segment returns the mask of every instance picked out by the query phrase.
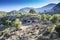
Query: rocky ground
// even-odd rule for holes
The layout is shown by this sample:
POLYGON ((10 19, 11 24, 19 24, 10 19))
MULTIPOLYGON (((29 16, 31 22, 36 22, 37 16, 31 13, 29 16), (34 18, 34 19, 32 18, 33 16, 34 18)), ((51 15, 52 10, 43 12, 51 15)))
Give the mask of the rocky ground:
MULTIPOLYGON (((18 30, 17 31, 15 27, 11 27, 11 25, 7 28, 8 30, 5 30, 8 31, 7 33, 10 33, 8 35, 4 33, 4 31, 3 31, 2 36, 0 35, 0 40, 60 40, 60 38, 58 38, 58 33, 56 32, 55 27, 57 26, 50 21, 48 21, 48 20, 42 21, 40 17, 37 17, 34 15, 34 16, 32 16, 31 15, 30 16, 29 15, 25 17, 24 15, 22 16, 22 17, 18 17, 21 18, 21 21, 22 21, 22 26, 18 28, 18 30), (23 16, 24 16, 24 17, 23 16), (9 31, 8 30, 9 30, 9 31)), ((4 30, 6 28, 3 24, 0 25, 0 30, 4 30)), ((12 18, 9 17, 5 19, 9 19, 10 18, 11 20, 14 19, 14 20, 17 19, 15 17, 11 17, 12 18)), ((60 24, 60 22, 57 22, 56 24, 60 24)), ((6 20, 3 18, 4 19, 3 21, 6 20)), ((2 21, 2 20, 1 20, 2 21)), ((3 23, 3 22, 2 22, 3 23)))
MULTIPOLYGON (((35 23, 28 25, 24 25, 21 27, 20 28, 20 29, 16 31, 12 30, 9 36, 7 36, 3 34, 0 38, 0 40, 52 40, 56 38, 57 37, 57 33, 54 29, 53 25, 49 24, 49 25, 37 23, 35 23), (47 27, 50 26, 51 27, 51 31, 50 34, 47 30, 47 27)), ((11 29, 13 29, 12 27, 11 29)), ((10 29, 10 28, 9 27, 9 29, 10 29)))

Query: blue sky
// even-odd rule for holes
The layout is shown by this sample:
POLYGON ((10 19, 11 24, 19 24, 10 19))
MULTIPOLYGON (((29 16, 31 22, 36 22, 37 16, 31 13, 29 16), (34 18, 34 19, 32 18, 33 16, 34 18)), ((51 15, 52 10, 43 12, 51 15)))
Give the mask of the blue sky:
POLYGON ((14 10, 18 10, 25 7, 29 7, 38 8, 46 5, 52 3, 56 3, 56 4, 60 2, 60 0, 0 0, 0 11, 8 11, 6 12, 14 10))

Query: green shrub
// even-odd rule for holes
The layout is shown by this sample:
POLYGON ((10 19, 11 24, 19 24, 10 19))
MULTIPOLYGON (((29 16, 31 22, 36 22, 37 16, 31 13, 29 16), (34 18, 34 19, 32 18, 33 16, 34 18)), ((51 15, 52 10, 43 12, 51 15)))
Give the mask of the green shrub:
POLYGON ((57 21, 57 17, 55 16, 53 16, 51 20, 51 21, 54 25, 57 21))
POLYGON ((4 35, 3 34, 1 30, 0 32, 0 36, 4 35))
POLYGON ((9 28, 6 28, 4 31, 5 34, 10 35, 10 31, 9 28))
POLYGON ((60 25, 57 25, 55 28, 55 29, 58 33, 59 38, 60 36, 60 25))
POLYGON ((28 12, 33 14, 36 13, 34 9, 32 9, 28 12))
POLYGON ((50 34, 51 31, 51 27, 47 27, 47 30, 50 34))
POLYGON ((17 28, 15 29, 19 29, 21 27, 22 23, 18 18, 13 22, 13 26, 17 28))

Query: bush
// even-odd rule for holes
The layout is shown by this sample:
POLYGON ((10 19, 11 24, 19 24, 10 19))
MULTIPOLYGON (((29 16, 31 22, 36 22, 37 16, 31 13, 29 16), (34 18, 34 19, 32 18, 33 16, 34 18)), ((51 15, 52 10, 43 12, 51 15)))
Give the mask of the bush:
POLYGON ((34 9, 32 9, 28 12, 33 14, 36 13, 34 9))
POLYGON ((50 34, 51 31, 51 27, 47 27, 47 30, 50 34))
POLYGON ((13 22, 13 26, 17 28, 15 29, 19 29, 21 27, 22 23, 18 18, 13 22))
POLYGON ((10 35, 10 31, 9 28, 6 28, 4 31, 5 34, 10 35))
POLYGON ((2 30, 1 32, 0 30, 0 36, 4 35, 3 34, 2 30))
POLYGON ((57 17, 55 16, 53 16, 51 20, 51 21, 54 25, 57 21, 57 17))
POLYGON ((58 33, 58 34, 60 38, 60 25, 57 25, 55 28, 55 29, 58 33))
POLYGON ((36 39, 38 40, 44 40, 40 37, 38 38, 36 39))

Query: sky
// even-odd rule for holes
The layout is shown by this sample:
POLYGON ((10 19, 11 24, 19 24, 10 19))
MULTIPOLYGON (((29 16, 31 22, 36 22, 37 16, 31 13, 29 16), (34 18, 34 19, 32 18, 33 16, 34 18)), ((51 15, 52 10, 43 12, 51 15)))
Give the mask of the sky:
POLYGON ((28 7, 38 8, 42 7, 51 3, 56 3, 56 4, 60 2, 60 0, 0 0, 0 11, 4 11, 8 12, 14 10, 20 10, 21 8, 28 7))

